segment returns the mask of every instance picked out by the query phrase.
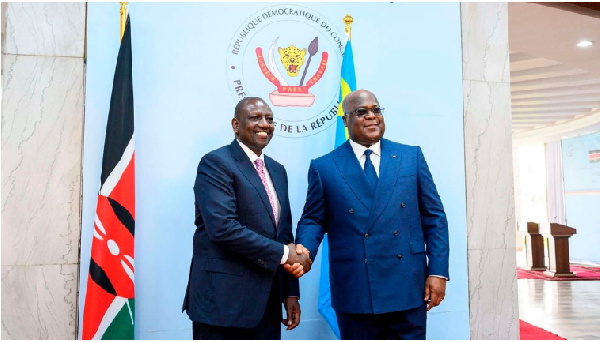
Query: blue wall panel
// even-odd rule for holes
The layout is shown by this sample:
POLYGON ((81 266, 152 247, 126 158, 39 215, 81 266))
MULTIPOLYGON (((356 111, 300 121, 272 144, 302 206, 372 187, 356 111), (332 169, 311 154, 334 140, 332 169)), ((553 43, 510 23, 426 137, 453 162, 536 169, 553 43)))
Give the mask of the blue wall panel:
POLYGON ((565 194, 565 205, 567 226, 577 229, 577 234, 570 238, 570 259, 576 261, 591 262, 600 264, 600 250, 596 247, 600 237, 600 222, 597 215, 600 208, 600 159, 595 157, 600 151, 600 132, 569 139, 562 140, 562 152, 565 194))
MULTIPOLYGON (((191 339, 191 323, 180 308, 187 281, 194 228, 193 185, 199 160, 206 153, 231 141, 233 136, 230 124, 236 99, 233 84, 241 74, 247 92, 266 98, 274 88, 261 74, 254 56, 254 48, 260 45, 267 56, 270 42, 277 36, 281 46, 306 46, 314 36, 318 36, 320 50, 329 52, 328 68, 322 79, 309 90, 317 96, 311 108, 273 107, 280 130, 264 152, 286 166, 290 181, 289 191, 295 225, 300 216, 306 194, 306 178, 309 161, 330 151, 334 144, 335 125, 326 124, 310 133, 285 134, 281 130, 283 121, 294 127, 325 115, 337 96, 341 58, 336 39, 343 36, 343 17, 348 13, 354 16, 353 45, 358 87, 372 90, 386 109, 386 138, 422 147, 448 215, 451 241, 451 278, 444 303, 430 312, 428 337, 442 339, 469 339, 469 329, 465 205, 460 10, 459 3, 315 3, 282 5, 271 3, 130 3, 133 51, 136 157, 136 241, 135 260, 136 302, 136 337, 144 339, 191 339), (250 30, 238 56, 231 53, 236 38, 251 19, 268 12, 268 9, 299 8, 312 15, 312 22, 305 16, 265 19, 250 30)), ((115 3, 88 3, 87 62, 81 262, 80 307, 84 301, 106 120, 118 47, 119 27, 119 5, 115 3)), ((317 310, 318 281, 321 261, 319 257, 311 272, 301 279, 302 325, 292 332, 283 332, 283 339, 328 339, 334 337, 317 310)), ((311 63, 310 76, 319 65, 320 54, 311 63)), ((284 75, 285 79, 297 85, 298 80, 284 75)))

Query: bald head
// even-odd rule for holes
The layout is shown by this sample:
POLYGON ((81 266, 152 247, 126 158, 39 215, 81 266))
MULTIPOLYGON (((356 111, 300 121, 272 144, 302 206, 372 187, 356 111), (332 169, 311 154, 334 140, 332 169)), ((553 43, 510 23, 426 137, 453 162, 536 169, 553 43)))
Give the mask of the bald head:
POLYGON ((354 111, 358 107, 357 104, 363 102, 364 99, 371 98, 378 102, 374 94, 367 90, 361 89, 352 92, 345 97, 342 103, 342 108, 344 113, 348 113, 354 111))
POLYGON ((385 131, 385 124, 381 109, 378 101, 374 94, 366 90, 357 90, 347 95, 344 99, 342 106, 344 113, 343 119, 345 124, 348 129, 348 134, 350 139, 359 144, 368 147, 376 143, 382 138, 385 131))

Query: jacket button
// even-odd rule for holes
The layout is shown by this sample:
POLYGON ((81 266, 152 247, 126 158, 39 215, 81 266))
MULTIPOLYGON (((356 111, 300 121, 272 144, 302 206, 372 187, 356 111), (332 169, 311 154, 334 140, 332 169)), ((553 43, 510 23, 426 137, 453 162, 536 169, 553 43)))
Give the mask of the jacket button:
POLYGON ((406 206, 406 205, 403 201, 401 204, 402 208, 405 208, 406 206))
POLYGON ((350 208, 349 211, 350 214, 353 214, 354 213, 354 209, 352 208, 350 208))
POLYGON ((398 234, 398 230, 396 230, 393 232, 394 236, 397 236, 398 234))
POLYGON ((370 237, 369 236, 369 234, 367 233, 363 236, 366 238, 370 237))
POLYGON ((368 263, 368 259, 364 259, 364 262, 365 264, 368 263))
POLYGON ((400 254, 398 254, 397 257, 399 260, 403 258, 404 257, 400 254))

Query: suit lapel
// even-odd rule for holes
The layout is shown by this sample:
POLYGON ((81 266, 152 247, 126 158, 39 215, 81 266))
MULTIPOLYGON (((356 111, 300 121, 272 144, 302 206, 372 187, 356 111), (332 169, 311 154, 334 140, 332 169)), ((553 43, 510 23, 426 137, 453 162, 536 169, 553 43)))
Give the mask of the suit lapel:
POLYGON ((346 183, 353 192, 357 198, 367 209, 371 209, 373 200, 373 195, 363 170, 360 165, 355 155, 349 142, 347 141, 339 147, 333 159, 342 177, 346 183))
POLYGON ((402 155, 399 151, 395 150, 388 140, 382 139, 381 142, 381 152, 379 172, 379 178, 374 197, 372 209, 369 216, 366 230, 369 231, 377 220, 385 210, 393 192, 395 186, 400 174, 402 155))
POLYGON ((249 182, 253 185, 262 201, 275 228, 275 220, 273 215, 273 211, 267 194, 264 186, 254 166, 244 151, 239 145, 236 139, 230 145, 232 153, 233 158, 237 161, 236 164, 239 169, 244 175, 249 182))

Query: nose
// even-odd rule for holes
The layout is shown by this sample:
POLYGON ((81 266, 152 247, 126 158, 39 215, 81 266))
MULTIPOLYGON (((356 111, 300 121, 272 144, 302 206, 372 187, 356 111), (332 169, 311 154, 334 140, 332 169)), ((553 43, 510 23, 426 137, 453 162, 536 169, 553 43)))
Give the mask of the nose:
POLYGON ((365 114, 365 119, 374 119, 378 116, 374 113, 373 109, 369 109, 366 115, 365 114))
POLYGON ((259 126, 264 127, 266 126, 267 127, 269 126, 269 122, 267 120, 266 116, 262 116, 259 121, 258 124, 259 126))

